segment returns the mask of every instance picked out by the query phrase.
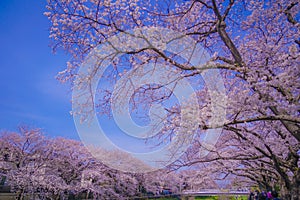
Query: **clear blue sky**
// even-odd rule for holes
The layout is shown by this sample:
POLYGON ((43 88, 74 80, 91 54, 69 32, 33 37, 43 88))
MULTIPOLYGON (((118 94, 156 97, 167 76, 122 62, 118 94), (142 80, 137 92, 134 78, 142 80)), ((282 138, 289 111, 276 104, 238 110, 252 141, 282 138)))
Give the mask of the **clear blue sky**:
POLYGON ((46 0, 0 0, 0 98, 0 130, 16 130, 18 125, 28 125, 44 129, 47 134, 53 136, 61 136, 75 139, 79 138, 76 132, 72 116, 68 113, 71 109, 71 93, 69 87, 60 83, 55 79, 55 75, 60 71, 64 69, 68 56, 61 52, 53 54, 49 46, 48 29, 50 25, 47 18, 43 14, 45 11, 46 0))

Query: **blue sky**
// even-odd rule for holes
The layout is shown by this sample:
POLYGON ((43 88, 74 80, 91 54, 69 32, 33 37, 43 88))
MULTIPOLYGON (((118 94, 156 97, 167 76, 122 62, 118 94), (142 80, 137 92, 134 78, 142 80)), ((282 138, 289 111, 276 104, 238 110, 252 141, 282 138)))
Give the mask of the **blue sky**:
POLYGON ((75 129, 73 119, 69 112, 71 109, 71 93, 69 87, 58 82, 54 77, 57 73, 65 68, 65 63, 69 59, 67 55, 62 52, 54 54, 49 46, 49 24, 48 19, 44 16, 46 1, 38 0, 0 0, 0 91, 0 130, 16 130, 18 125, 26 125, 43 128, 47 135, 56 136, 61 136, 75 139, 79 138, 75 129))

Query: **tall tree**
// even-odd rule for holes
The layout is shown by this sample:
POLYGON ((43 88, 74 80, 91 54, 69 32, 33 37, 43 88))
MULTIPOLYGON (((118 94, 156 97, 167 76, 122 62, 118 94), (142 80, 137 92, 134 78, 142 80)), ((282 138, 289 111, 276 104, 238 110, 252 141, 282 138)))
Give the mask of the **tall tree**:
MULTIPOLYGON (((265 175, 264 171, 268 171, 284 187, 281 191, 285 199, 299 199, 299 143, 300 139, 299 118, 299 92, 300 84, 299 77, 300 46, 299 3, 295 1, 274 0, 258 1, 219 0, 163 1, 151 1, 147 2, 135 0, 125 1, 118 0, 114 1, 107 0, 103 1, 85 0, 78 1, 64 0, 50 0, 45 14, 52 22, 50 33, 53 43, 53 48, 63 48, 73 55, 73 60, 69 62, 65 71, 60 74, 59 78, 63 81, 69 80, 74 81, 77 71, 83 60, 93 48, 108 41, 112 36, 122 33, 128 34, 135 38, 139 38, 147 44, 139 49, 132 50, 126 47, 122 48, 110 43, 116 51, 106 58, 111 61, 114 68, 113 72, 108 74, 108 78, 118 80, 129 69, 143 67, 145 63, 164 64, 168 70, 174 70, 183 77, 189 77, 195 85, 202 84, 200 76, 204 69, 219 69, 227 90, 227 100, 226 119, 224 123, 211 126, 210 122, 214 101, 205 87, 198 88, 198 94, 203 94, 205 98, 199 105, 202 112, 193 116, 198 120, 200 132, 218 126, 224 128, 224 133, 221 137, 225 142, 216 149, 207 146, 196 141, 194 146, 209 149, 213 158, 205 157, 207 161, 219 160, 237 162, 231 172, 236 174, 240 170, 245 170, 244 176, 252 179, 263 180, 265 175), (214 56, 200 69, 191 62, 182 60, 179 53, 170 53, 163 50, 161 41, 155 44, 146 43, 154 36, 130 31, 141 27, 163 27, 180 33, 182 37, 192 37, 196 44, 200 44, 214 56), (113 59, 120 53, 127 55, 121 59, 113 59), (260 170, 259 176, 250 176, 260 170)), ((143 94, 148 93, 132 103, 159 103, 170 98, 169 91, 160 91, 159 95, 151 91, 157 91, 157 85, 150 85, 136 92, 143 94)), ((168 113, 168 122, 164 133, 172 134, 178 125, 178 119, 180 115, 180 106, 175 106, 170 109, 166 109, 168 113)), ((101 93, 96 101, 101 108, 101 112, 105 111, 113 90, 106 90, 101 93)), ((79 80, 87 85, 96 73, 88 73, 89 78, 79 80)), ((94 72, 103 67, 104 58, 100 58, 100 65, 95 66, 94 72)), ((191 111, 198 105, 189 105, 191 111)), ((163 40, 164 36, 159 35, 157 40, 163 40)), ((204 158, 200 157, 197 161, 202 162, 204 158)), ((191 163, 197 163, 194 159, 191 163)))

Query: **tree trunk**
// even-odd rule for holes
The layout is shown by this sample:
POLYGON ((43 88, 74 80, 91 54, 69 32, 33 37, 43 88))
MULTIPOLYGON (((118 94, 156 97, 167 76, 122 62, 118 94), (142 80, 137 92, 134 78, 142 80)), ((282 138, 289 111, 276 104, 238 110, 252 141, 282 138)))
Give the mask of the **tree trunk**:
POLYGON ((17 194, 17 198, 15 199, 19 200, 23 200, 24 192, 24 190, 22 190, 17 194))
POLYGON ((298 169, 292 183, 291 194, 291 200, 300 200, 300 170, 298 169))
POLYGON ((291 200, 300 200, 300 192, 299 185, 294 187, 293 187, 291 191, 291 200))
POLYGON ((89 189, 86 194, 86 199, 89 199, 89 195, 90 191, 89 189))
POLYGON ((283 186, 281 189, 280 194, 281 194, 280 196, 282 200, 300 200, 300 181, 299 177, 297 180, 297 176, 296 176, 293 182, 290 186, 290 188, 287 188, 283 186))

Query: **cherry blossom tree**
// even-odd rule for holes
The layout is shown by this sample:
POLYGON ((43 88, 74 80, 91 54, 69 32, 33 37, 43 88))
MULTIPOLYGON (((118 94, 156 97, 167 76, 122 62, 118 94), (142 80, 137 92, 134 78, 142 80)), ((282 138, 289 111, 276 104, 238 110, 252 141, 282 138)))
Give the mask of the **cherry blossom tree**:
MULTIPOLYGON (((297 152, 298 144, 291 135, 283 139, 280 134, 280 132, 266 132, 272 129, 263 130, 268 126, 276 127, 276 123, 264 123, 263 129, 258 126, 249 130, 244 126, 244 130, 235 130, 234 134, 225 131, 214 149, 210 148, 210 154, 202 159, 198 154, 196 154, 195 149, 207 148, 200 143, 194 144, 194 150, 192 149, 186 154, 182 161, 177 163, 180 166, 198 164, 201 166, 205 165, 206 173, 213 175, 215 174, 216 180, 219 177, 232 177, 232 175, 240 177, 240 181, 252 185, 255 183, 265 190, 270 190, 280 186, 282 195, 286 195, 290 194, 293 186, 289 189, 285 188, 285 184, 297 184, 298 178, 297 169, 299 165, 299 161, 297 158, 297 152), (248 181, 245 180, 246 177, 248 181)), ((204 170, 200 166, 200 173, 204 170)), ((280 124, 278 124, 278 130, 280 130, 280 124)))
POLYGON ((176 172, 170 172, 170 171, 166 169, 162 169, 157 171, 144 174, 143 173, 144 179, 143 183, 146 190, 149 191, 150 191, 155 194, 159 194, 161 193, 163 189, 167 189, 171 190, 172 193, 180 193, 180 185, 182 181, 180 177, 180 174, 176 172))
POLYGON ((26 127, 19 127, 19 133, 5 132, 1 132, 1 171, 3 171, 3 175, 7 177, 7 180, 10 186, 12 191, 17 193, 17 198, 22 199, 25 193, 28 194, 32 194, 37 193, 42 184, 46 161, 45 158, 48 153, 47 150, 47 143, 43 134, 40 129, 30 129, 26 127))
MULTIPOLYGON (((300 186, 299 179, 299 144, 300 138, 299 125, 300 121, 299 116, 299 52, 300 44, 299 3, 295 1, 274 0, 266 1, 211 0, 171 1, 155 1, 147 2, 135 0, 125 1, 118 0, 114 1, 107 0, 103 1, 85 0, 78 1, 64 0, 50 0, 45 14, 51 22, 50 35, 54 49, 63 48, 73 56, 73 60, 67 64, 66 70, 60 74, 58 78, 63 81, 74 81, 77 71, 83 60, 91 50, 100 44, 104 43, 111 37, 120 33, 128 33, 135 28, 148 27, 163 27, 179 32, 184 36, 191 37, 213 55, 210 61, 206 62, 206 69, 220 69, 227 93, 226 121, 218 126, 223 128, 223 133, 216 148, 210 147, 201 142, 201 135, 193 144, 184 160, 185 165, 207 162, 213 163, 225 172, 241 176, 268 186, 274 181, 282 186, 281 193, 284 199, 298 199, 300 186), (207 157, 196 156, 199 148, 212 151, 207 157)), ((201 77, 202 70, 187 61, 180 60, 176 54, 169 54, 163 51, 157 45, 153 44, 144 48, 133 51, 126 50, 124 59, 114 60, 114 55, 110 56, 115 71, 106 76, 112 80, 117 80, 125 73, 124 69, 142 67, 146 63, 161 63, 185 77, 189 77, 195 85, 203 84, 201 77)), ((214 128, 208 122, 211 117, 212 101, 206 87, 200 87, 198 93, 205 95, 200 97, 201 114, 193 116, 199 121, 199 132, 214 128)), ((148 91, 152 98, 146 95, 137 102, 132 103, 159 103, 170 98, 169 91, 164 91, 159 98, 151 92, 157 90, 157 85, 151 85, 141 89, 140 95, 148 91)), ((180 106, 175 106, 171 109, 167 109, 169 117, 165 133, 170 134, 178 125, 177 121, 180 115, 180 106)), ((101 111, 105 113, 112 91, 101 91, 99 103, 101 111)), ((190 105, 190 110, 194 109, 196 105, 190 105)))
MULTIPOLYGON (((5 176, 12 192, 16 193, 18 199, 23 199, 27 196, 34 198, 66 199, 71 195, 80 198, 107 199, 124 199, 130 197, 138 197, 145 196, 147 191, 151 191, 150 189, 153 182, 143 177, 143 175, 120 171, 108 167, 95 158, 81 142, 64 138, 46 138, 40 129, 31 129, 27 127, 20 127, 18 132, 10 132, 6 131, 0 133, 0 166, 1 176, 5 176)), ((115 156, 112 152, 109 156, 115 156)), ((151 176, 153 180, 157 176, 151 176)))

